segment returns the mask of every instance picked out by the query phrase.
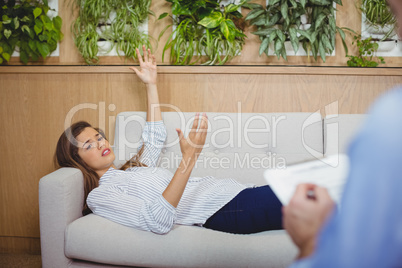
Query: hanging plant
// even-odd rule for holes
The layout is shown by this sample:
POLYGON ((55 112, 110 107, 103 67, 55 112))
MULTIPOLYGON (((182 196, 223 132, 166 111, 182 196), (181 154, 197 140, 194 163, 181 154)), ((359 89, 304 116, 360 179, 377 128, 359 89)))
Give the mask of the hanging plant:
POLYGON ((349 59, 346 64, 350 67, 376 67, 380 64, 385 64, 384 57, 374 57, 375 52, 378 50, 379 46, 378 42, 372 42, 372 38, 370 37, 366 39, 361 39, 361 35, 356 35, 352 44, 353 46, 355 43, 358 49, 358 56, 351 55, 347 55, 349 59))
POLYGON ((147 19, 149 14, 154 15, 149 9, 152 0, 121 0, 117 1, 113 0, 74 0, 79 12, 77 19, 72 23, 72 30, 75 44, 83 57, 87 64, 97 64, 99 61, 98 55, 100 41, 107 41, 110 46, 104 52, 109 52, 114 49, 120 57, 122 53, 127 58, 137 59, 136 49, 144 44, 151 49, 151 44, 148 35, 139 28, 147 19))
POLYGON ((14 51, 18 51, 20 55, 20 59, 25 65, 30 60, 37 61, 41 58, 46 59, 57 47, 58 42, 62 40, 63 34, 61 33, 62 19, 58 16, 51 18, 47 14, 50 9, 47 0, 41 1, 37 0, 7 1, 1 0, 0 5, 0 65, 7 60, 8 63, 14 51))
POLYGON ((385 34, 384 39, 388 38, 394 32, 396 25, 396 19, 394 15, 391 11, 389 6, 386 0, 363 0, 360 8, 365 18, 364 22, 370 27, 372 27, 376 30, 382 30, 385 34))
MULTIPOLYGON (((172 14, 173 24, 167 26, 162 32, 159 37, 160 38, 168 28, 175 27, 169 37, 163 49, 162 61, 166 51, 170 48, 170 62, 175 65, 192 65, 201 62, 202 56, 206 56, 206 61, 202 62, 203 65, 222 65, 229 61, 234 57, 239 55, 245 42, 246 35, 243 32, 245 26, 242 14, 238 10, 242 7, 251 8, 255 4, 250 4, 248 0, 241 1, 239 4, 230 4, 226 6, 221 6, 221 0, 166 0, 172 4, 172 14)), ((163 13, 159 19, 166 17, 169 13, 163 13)))
POLYGON ((396 19, 389 7, 386 0, 362 0, 361 10, 365 15, 367 22, 378 26, 383 27, 386 25, 393 25, 396 23, 396 19))
POLYGON ((341 28, 336 25, 334 3, 342 5, 341 0, 270 0, 265 9, 261 4, 257 6, 247 15, 246 20, 250 20, 250 25, 257 25, 257 31, 252 33, 259 36, 261 43, 259 50, 260 55, 264 53, 269 56, 269 47, 272 42, 274 53, 278 58, 282 57, 287 61, 287 53, 285 45, 286 40, 290 42, 296 54, 299 49, 300 43, 309 57, 310 52, 317 62, 318 54, 325 63, 326 59, 326 54, 332 54, 335 48, 335 44, 336 32, 340 35, 344 48, 347 54, 348 50, 345 41, 345 30, 353 31, 347 28, 341 28))

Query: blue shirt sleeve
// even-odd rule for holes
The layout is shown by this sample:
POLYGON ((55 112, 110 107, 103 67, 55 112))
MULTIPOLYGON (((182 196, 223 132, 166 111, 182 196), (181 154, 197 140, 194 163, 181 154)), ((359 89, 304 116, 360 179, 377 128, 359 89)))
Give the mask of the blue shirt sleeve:
POLYGON ((294 263, 289 267, 287 268, 311 268, 312 266, 312 262, 311 258, 304 258, 306 259, 298 260, 298 261, 294 263))
POLYGON ((367 121, 359 134, 352 143, 349 149, 349 154, 351 162, 351 168, 341 203, 341 211, 333 215, 321 233, 315 253, 309 258, 294 263, 291 268, 317 267, 352 268, 359 267, 372 268, 402 267, 402 119, 402 89, 389 92, 377 101, 373 108, 367 121))

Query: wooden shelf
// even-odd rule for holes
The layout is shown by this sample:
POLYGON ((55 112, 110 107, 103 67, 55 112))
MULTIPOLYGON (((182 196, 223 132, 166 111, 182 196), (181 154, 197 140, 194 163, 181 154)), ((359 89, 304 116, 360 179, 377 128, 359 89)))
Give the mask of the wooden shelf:
MULTIPOLYGON (((158 73, 163 74, 270 74, 287 75, 291 74, 320 75, 332 75, 375 76, 398 76, 402 75, 402 68, 362 68, 340 67, 320 67, 298 66, 158 66, 158 73)), ((127 66, 0 66, 0 74, 73 74, 126 73, 133 73, 127 66)))

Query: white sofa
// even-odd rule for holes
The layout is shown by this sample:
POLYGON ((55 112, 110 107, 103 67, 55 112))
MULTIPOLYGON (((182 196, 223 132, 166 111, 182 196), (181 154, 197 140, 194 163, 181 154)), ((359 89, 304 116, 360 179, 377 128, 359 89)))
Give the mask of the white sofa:
MULTIPOLYGON (((167 235, 159 235, 126 227, 92 214, 82 217, 81 213, 83 202, 83 177, 79 170, 71 168, 62 168, 40 179, 39 192, 41 244, 43 267, 111 267, 116 266, 151 267, 286 267, 292 262, 298 251, 285 231, 270 231, 249 235, 237 235, 214 231, 194 226, 175 226, 167 235)), ((348 142, 364 119, 365 115, 341 115, 323 120, 319 114, 297 113, 260 114, 256 113, 208 113, 210 125, 206 143, 192 176, 212 175, 218 177, 231 177, 245 183, 264 184, 263 171, 267 168, 283 168, 290 164, 322 157, 329 153, 345 152, 348 142)), ((115 142, 116 165, 121 164, 136 152, 146 114, 142 112, 126 112, 118 115, 116 119, 115 142)), ((159 165, 174 171, 179 161, 180 151, 175 128, 189 129, 194 113, 165 112, 162 116, 167 127, 168 137, 161 155, 159 165)))

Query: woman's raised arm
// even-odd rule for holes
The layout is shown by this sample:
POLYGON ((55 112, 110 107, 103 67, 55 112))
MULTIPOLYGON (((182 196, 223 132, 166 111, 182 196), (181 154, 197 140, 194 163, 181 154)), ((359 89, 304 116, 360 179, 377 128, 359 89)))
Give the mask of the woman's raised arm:
POLYGON ((140 70, 134 67, 129 68, 134 71, 141 80, 146 84, 147 92, 147 121, 151 122, 152 121, 161 121, 162 119, 159 102, 157 87, 157 68, 155 56, 151 53, 150 49, 146 50, 145 46, 143 46, 143 59, 140 53, 138 48, 136 49, 140 65, 140 70))
POLYGON ((199 118, 199 114, 197 113, 194 120, 192 128, 187 138, 185 137, 180 129, 176 129, 179 136, 180 146, 182 154, 182 160, 171 181, 162 195, 169 203, 175 207, 177 207, 180 200, 187 184, 188 180, 205 143, 206 138, 207 134, 208 124, 208 119, 205 113, 202 116, 200 121, 199 118))

